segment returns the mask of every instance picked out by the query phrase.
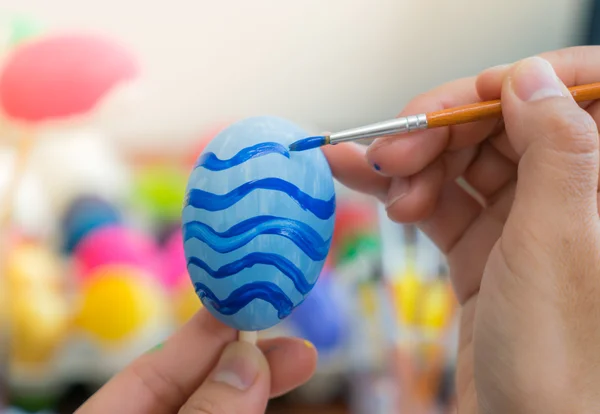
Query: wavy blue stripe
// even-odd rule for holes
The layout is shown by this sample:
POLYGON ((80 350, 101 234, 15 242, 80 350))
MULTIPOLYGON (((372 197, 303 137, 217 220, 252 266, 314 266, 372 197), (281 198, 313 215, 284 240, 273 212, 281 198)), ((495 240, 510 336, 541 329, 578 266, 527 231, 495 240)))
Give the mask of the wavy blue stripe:
POLYGON ((294 307, 293 303, 283 291, 276 285, 270 282, 254 282, 248 283, 233 291, 226 299, 222 300, 218 299, 214 293, 204 284, 198 282, 193 284, 200 299, 207 299, 215 310, 224 315, 232 315, 238 312, 255 299, 260 299, 269 303, 277 310, 279 319, 283 319, 289 315, 294 307))
POLYGON ((223 160, 219 159, 214 152, 208 152, 202 155, 198 160, 194 168, 202 167, 211 171, 222 171, 239 165, 251 159, 274 153, 282 155, 287 158, 291 158, 287 147, 275 142, 263 142, 240 150, 238 153, 229 159, 223 160))
POLYGON ((207 263, 196 257, 191 257, 188 261, 188 266, 193 265, 201 268, 214 278, 221 279, 231 276, 238 273, 245 268, 250 268, 255 265, 259 264, 270 265, 276 267, 292 281, 296 289, 304 295, 308 294, 312 288, 314 284, 308 283, 301 270, 296 267, 292 262, 278 254, 274 254, 258 252, 254 252, 247 255, 240 259, 227 264, 214 271, 207 263))
POLYGON ((314 198, 300 190, 297 186, 285 180, 277 178, 265 178, 247 182, 226 194, 221 195, 212 193, 198 189, 191 189, 186 196, 186 204, 199 209, 203 209, 209 211, 217 211, 224 210, 235 204, 251 192, 258 189, 279 191, 285 193, 289 196, 303 209, 309 211, 319 218, 325 220, 330 218, 335 213, 335 194, 328 201, 314 198))
POLYGON ((320 261, 326 259, 329 249, 331 239, 324 240, 312 227, 300 221, 273 216, 264 215, 252 217, 237 224, 223 232, 218 232, 208 225, 198 221, 187 222, 183 226, 183 232, 184 242, 194 238, 200 240, 219 253, 229 253, 247 244, 259 235, 276 235, 284 237, 296 244, 305 254, 315 261, 320 261))

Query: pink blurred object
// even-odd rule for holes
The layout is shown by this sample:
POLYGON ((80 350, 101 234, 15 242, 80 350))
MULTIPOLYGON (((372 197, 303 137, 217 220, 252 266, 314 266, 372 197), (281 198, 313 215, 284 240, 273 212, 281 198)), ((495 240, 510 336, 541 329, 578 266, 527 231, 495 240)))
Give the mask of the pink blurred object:
POLYGON ((17 47, 7 59, 3 71, 0 75, 0 104, 7 116, 32 123, 78 115, 91 111, 112 88, 123 82, 134 79, 139 73, 138 63, 129 52, 117 44, 97 36, 80 34, 69 34, 44 37, 17 47))
POLYGON ((99 228, 86 235, 76 247, 73 254, 77 275, 81 281, 85 281, 93 270, 103 265, 112 264, 119 264, 137 267, 154 275, 158 275, 161 269, 159 248, 152 237, 137 230, 123 226, 114 225, 99 228))
POLYGON ((180 229, 176 229, 166 242, 164 248, 162 255, 162 279, 164 286, 171 290, 173 290, 179 287, 188 280, 187 268, 183 244, 183 237, 180 229))

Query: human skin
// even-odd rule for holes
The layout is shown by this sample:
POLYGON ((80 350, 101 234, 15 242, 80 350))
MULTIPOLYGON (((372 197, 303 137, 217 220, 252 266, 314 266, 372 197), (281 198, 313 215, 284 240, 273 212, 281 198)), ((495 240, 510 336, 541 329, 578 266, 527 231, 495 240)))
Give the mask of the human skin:
MULTIPOLYGON (((400 223, 417 223, 446 255, 456 296, 461 306, 461 326, 457 373, 457 396, 459 413, 583 413, 600 411, 600 299, 600 285, 597 281, 600 270, 600 229, 598 209, 598 137, 599 103, 576 104, 564 86, 600 81, 600 47, 584 47, 556 51, 511 65, 490 69, 476 77, 458 80, 415 98, 401 115, 428 112, 483 100, 502 98, 504 122, 491 120, 419 132, 396 139, 389 137, 376 140, 366 151, 358 145, 344 144, 323 148, 335 176, 350 188, 373 195, 385 203, 389 217, 400 223), (460 176, 481 196, 481 204, 455 181, 460 176)), ((299 340, 278 339, 262 342, 259 347, 235 341, 235 332, 212 319, 203 309, 159 350, 146 354, 116 376, 77 412, 81 414, 120 412, 128 414, 145 413, 263 414, 269 397, 279 395, 305 382, 316 368, 316 351, 299 340)))
POLYGON ((600 233, 598 209, 598 132, 596 123, 600 118, 600 103, 576 104, 565 87, 600 81, 600 47, 577 47, 548 53, 509 65, 489 69, 475 77, 456 80, 417 97, 406 106, 401 115, 423 113, 480 101, 502 98, 503 121, 491 120, 422 131, 399 137, 386 137, 375 140, 366 150, 350 143, 323 148, 335 176, 350 188, 373 195, 385 203, 389 218, 401 223, 415 223, 443 250, 449 263, 451 280, 461 308, 461 326, 457 373, 458 413, 583 413, 600 411, 600 329, 600 282, 600 233), (481 203, 468 194, 455 180, 460 177, 478 193, 481 203))
POLYGON ((307 381, 316 369, 317 355, 313 346, 305 341, 292 338, 278 338, 259 341, 257 346, 249 343, 236 341, 237 331, 219 322, 203 308, 186 324, 163 344, 138 358, 106 384, 78 410, 76 414, 97 414, 112 413, 137 414, 264 414, 269 398, 284 394, 307 381))

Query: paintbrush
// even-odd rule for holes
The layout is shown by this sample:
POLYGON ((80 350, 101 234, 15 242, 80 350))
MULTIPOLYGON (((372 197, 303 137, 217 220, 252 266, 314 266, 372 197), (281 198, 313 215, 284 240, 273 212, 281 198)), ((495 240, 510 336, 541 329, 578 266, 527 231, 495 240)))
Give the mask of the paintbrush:
MULTIPOLYGON (((503 115, 500 100, 494 100, 426 113, 401 117, 394 119, 342 131, 327 135, 309 137, 296 141, 289 146, 290 151, 302 151, 328 145, 334 145, 338 143, 405 133, 421 130, 462 124, 492 118, 499 118, 503 115)), ((582 102, 600 99, 600 82, 568 88, 576 102, 582 102)))

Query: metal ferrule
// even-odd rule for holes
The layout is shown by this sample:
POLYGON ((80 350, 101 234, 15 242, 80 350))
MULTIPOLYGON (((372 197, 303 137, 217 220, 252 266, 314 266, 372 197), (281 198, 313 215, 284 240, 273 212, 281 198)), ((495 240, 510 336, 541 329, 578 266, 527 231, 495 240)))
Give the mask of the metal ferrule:
POLYGON ((426 114, 421 114, 398 118, 369 125, 346 130, 329 135, 330 144, 369 138, 379 137, 389 135, 407 133, 417 130, 427 129, 427 119, 426 114))

